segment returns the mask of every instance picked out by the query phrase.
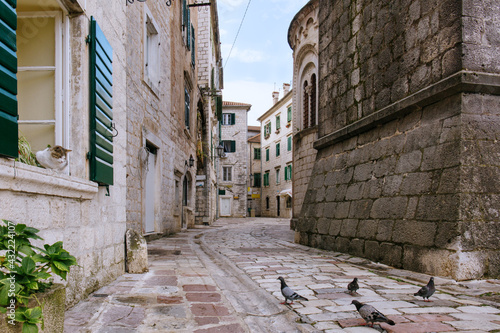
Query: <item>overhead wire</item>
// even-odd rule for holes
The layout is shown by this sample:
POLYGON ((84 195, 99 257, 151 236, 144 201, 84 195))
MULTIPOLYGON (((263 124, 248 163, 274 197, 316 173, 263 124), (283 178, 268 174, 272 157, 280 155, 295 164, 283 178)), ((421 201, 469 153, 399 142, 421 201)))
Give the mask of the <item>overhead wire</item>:
POLYGON ((249 7, 251 2, 251 0, 249 0, 243 16, 238 29, 234 40, 227 58, 223 68, 225 68, 230 57, 233 49, 234 47, 240 31, 245 18, 249 7))

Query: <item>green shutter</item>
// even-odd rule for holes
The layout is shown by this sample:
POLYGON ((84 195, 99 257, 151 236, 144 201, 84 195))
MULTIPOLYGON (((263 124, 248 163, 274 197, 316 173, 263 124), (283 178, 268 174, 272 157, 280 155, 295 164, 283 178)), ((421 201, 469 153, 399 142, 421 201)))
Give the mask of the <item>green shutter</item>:
POLYGON ((17 17, 15 0, 0 0, 0 133, 2 133, 2 137, 0 141, 0 155, 12 157, 18 157, 18 124, 17 120, 18 116, 17 87, 17 57, 16 53, 17 49, 16 42, 17 17))
POLYGON ((90 179, 104 185, 113 185, 113 108, 112 104, 113 100, 113 93, 112 89, 113 83, 113 74, 112 65, 113 51, 111 46, 93 17, 91 17, 90 36, 89 40, 90 44, 90 137, 90 151, 89 155, 90 165, 90 179))
POLYGON ((190 25, 191 27, 190 14, 190 10, 191 9, 187 8, 187 12, 186 27, 187 33, 186 40, 186 44, 189 51, 192 48, 190 47, 191 41, 191 32, 190 25))
POLYGON ((261 173, 254 173, 254 187, 260 187, 261 185, 261 173))
POLYGON ((220 189, 219 190, 219 195, 225 195, 226 194, 226 190, 220 189))
POLYGON ((185 125, 188 129, 190 125, 190 96, 189 92, 186 87, 185 90, 185 125))
POLYGON ((276 146, 276 156, 280 156, 280 143, 277 143, 276 146))
POLYGON ((232 149, 229 151, 234 152, 236 151, 236 142, 234 141, 230 141, 231 147, 230 149, 232 149))
POLYGON ((219 122, 222 122, 222 104, 223 106, 222 96, 216 96, 216 115, 219 122))
POLYGON ((288 140, 288 145, 287 150, 290 151, 292 150, 292 138, 290 135, 287 140, 288 140))
POLYGON ((195 50, 196 50, 195 45, 195 34, 194 27, 191 23, 191 57, 192 65, 194 66, 196 65, 196 61, 195 50))
POLYGON ((276 116, 276 130, 280 129, 280 116, 276 116))
POLYGON ((287 110, 287 121, 290 122, 291 122, 292 118, 292 108, 290 105, 287 110))
POLYGON ((231 117, 231 125, 235 125, 235 115, 233 112, 230 117, 231 117))
POLYGON ((286 166, 284 170, 284 177, 285 181, 289 180, 288 175, 288 166, 286 166))

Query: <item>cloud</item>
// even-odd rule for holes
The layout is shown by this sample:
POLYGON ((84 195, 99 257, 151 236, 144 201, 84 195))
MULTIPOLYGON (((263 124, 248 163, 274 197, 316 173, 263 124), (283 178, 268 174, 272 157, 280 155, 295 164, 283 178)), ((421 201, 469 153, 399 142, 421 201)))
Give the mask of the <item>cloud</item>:
POLYGON ((223 6, 226 6, 232 9, 233 9, 241 5, 246 1, 244 0, 219 0, 218 3, 223 6))
POLYGON ((260 82, 242 79, 234 81, 224 82, 223 96, 223 100, 226 101, 238 102, 251 104, 252 106, 248 114, 248 125, 252 126, 256 126, 261 124, 256 120, 272 107, 272 93, 274 89, 274 84, 265 82, 260 82))
POLYGON ((244 63, 254 63, 261 62, 267 58, 262 51, 253 49, 239 49, 238 47, 234 47, 229 55, 231 49, 231 45, 227 44, 222 44, 222 53, 225 59, 223 59, 225 63, 229 56, 231 62, 234 61, 238 61, 244 63))

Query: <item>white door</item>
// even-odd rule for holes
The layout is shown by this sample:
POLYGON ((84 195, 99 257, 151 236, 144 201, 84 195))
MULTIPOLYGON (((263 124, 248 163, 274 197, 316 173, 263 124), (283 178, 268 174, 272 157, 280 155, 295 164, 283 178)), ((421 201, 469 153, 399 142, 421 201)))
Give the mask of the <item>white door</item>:
POLYGON ((220 200, 220 215, 223 216, 231 216, 231 198, 225 198, 221 197, 220 200))
POLYGON ((154 232, 155 230, 154 212, 155 208, 155 190, 156 158, 156 154, 148 152, 148 159, 146 172, 145 191, 145 233, 154 232))

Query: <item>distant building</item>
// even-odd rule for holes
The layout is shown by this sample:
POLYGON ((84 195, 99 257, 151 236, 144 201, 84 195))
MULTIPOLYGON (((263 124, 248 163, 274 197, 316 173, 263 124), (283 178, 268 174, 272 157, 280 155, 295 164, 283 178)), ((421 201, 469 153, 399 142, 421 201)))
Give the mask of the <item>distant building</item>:
POLYGON ((249 176, 248 179, 248 194, 247 201, 249 216, 261 216, 261 192, 262 188, 261 153, 261 141, 260 126, 248 126, 248 166, 249 164, 248 171, 249 176))
POLYGON ((222 108, 221 135, 221 142, 224 148, 224 157, 219 159, 218 174, 219 217, 247 217, 247 173, 248 164, 247 148, 247 113, 250 109, 252 105, 243 103, 224 101, 222 108))
POLYGON ((283 87, 284 96, 279 100, 279 92, 273 92, 273 101, 274 105, 257 120, 261 123, 261 148, 262 170, 262 187, 261 204, 262 216, 288 218, 292 217, 292 138, 293 131, 292 120, 292 101, 293 91, 290 90, 290 85, 285 83, 283 87))

